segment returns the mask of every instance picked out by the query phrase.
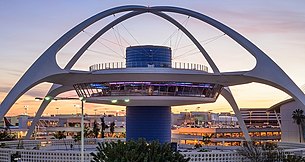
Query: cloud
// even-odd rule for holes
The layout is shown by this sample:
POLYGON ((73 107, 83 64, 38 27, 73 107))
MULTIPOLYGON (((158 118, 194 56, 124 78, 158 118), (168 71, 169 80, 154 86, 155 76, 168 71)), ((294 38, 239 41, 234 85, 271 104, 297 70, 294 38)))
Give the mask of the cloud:
POLYGON ((0 87, 0 93, 3 92, 4 93, 8 93, 11 89, 13 87, 0 87))
POLYGON ((1 67, 0 72, 1 70, 2 75, 10 75, 16 77, 21 77, 24 72, 24 71, 14 69, 10 68, 5 68, 1 67))
POLYGON ((266 32, 269 33, 283 33, 287 32, 291 33, 296 32, 301 32, 303 33, 305 26, 305 19, 301 17, 303 17, 303 13, 291 11, 277 11, 267 10, 263 10, 259 12, 246 12, 248 11, 240 12, 230 11, 230 13, 225 13, 226 16, 230 16, 234 17, 233 19, 229 20, 229 18, 226 18, 230 21, 237 22, 232 24, 238 24, 238 29, 243 32, 260 33, 265 34, 266 32))
POLYGON ((271 33, 299 32, 304 33, 305 24, 304 11, 296 8, 292 8, 289 4, 285 4, 286 2, 282 4, 278 4, 278 7, 270 8, 266 2, 264 1, 251 4, 251 3, 231 3, 224 5, 219 5, 219 3, 211 4, 207 7, 202 5, 193 6, 192 8, 202 13, 223 23, 227 25, 236 29, 240 32, 245 33, 257 33, 266 34, 266 32, 271 33), (265 6, 261 5, 265 4, 265 6))
POLYGON ((42 97, 46 95, 48 90, 46 89, 31 89, 33 90, 29 90, 26 94, 26 95, 31 96, 34 98, 37 97, 42 97))
MULTIPOLYGON (((28 91, 28 92, 23 95, 25 95, 30 96, 34 98, 37 97, 41 97, 46 95, 48 90, 45 88, 35 88, 28 91)), ((7 95, 7 93, 14 87, 10 87, 2 86, 4 87, 0 87, 0 93, 3 93, 7 95)))

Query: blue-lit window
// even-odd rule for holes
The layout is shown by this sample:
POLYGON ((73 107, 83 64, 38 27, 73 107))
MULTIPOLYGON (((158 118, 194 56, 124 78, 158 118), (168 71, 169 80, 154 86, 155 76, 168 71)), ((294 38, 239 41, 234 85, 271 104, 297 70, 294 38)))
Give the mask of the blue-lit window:
POLYGON ((156 67, 171 67, 171 49, 167 47, 157 46, 136 46, 132 47, 128 47, 126 50, 126 66, 129 67, 147 67, 151 66, 156 67))

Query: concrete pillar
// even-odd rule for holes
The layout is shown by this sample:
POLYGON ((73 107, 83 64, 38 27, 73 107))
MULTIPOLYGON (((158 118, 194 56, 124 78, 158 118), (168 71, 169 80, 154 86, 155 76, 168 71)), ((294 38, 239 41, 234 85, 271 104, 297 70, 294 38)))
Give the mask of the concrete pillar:
POLYGON ((127 106, 126 111, 126 140, 130 140, 132 139, 136 140, 139 138, 144 138, 148 141, 157 140, 161 143, 171 142, 171 107, 169 106, 127 106))

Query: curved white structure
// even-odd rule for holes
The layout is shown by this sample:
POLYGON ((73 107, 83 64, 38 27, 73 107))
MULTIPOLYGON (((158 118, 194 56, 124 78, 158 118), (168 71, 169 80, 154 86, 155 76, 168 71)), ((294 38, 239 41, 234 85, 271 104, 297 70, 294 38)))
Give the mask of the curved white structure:
MULTIPOLYGON (((103 79, 107 80, 106 75, 93 75, 99 72, 70 71, 72 67, 89 46, 97 40, 98 38, 115 25, 125 20, 134 16, 149 12, 167 20, 175 25, 188 36, 201 52, 211 67, 214 73, 194 74, 194 78, 191 78, 192 81, 197 80, 200 82, 208 82, 218 84, 227 87, 233 85, 244 84, 252 82, 257 82, 269 85, 282 90, 304 105, 305 105, 305 97, 303 93, 281 68, 277 65, 262 51, 251 42, 235 31, 223 24, 209 17, 197 12, 183 8, 164 6, 149 7, 143 6, 121 6, 104 11, 95 15, 84 21, 70 30, 49 47, 33 64, 26 72, 8 94, 0 106, 0 118, 3 118, 8 111, 18 98, 33 87, 43 82, 49 82, 54 83, 47 96, 55 96, 66 91, 73 89, 72 85, 77 82, 86 82, 86 76, 94 77, 89 81, 103 79), (252 55, 256 58, 257 64, 252 70, 226 73, 221 73, 213 61, 208 54, 196 39, 179 23, 169 16, 165 14, 167 12, 176 13, 186 15, 207 23, 223 32, 243 47, 252 55), (128 11, 132 11, 118 18, 103 28, 96 34, 77 52, 64 69, 61 69, 56 62, 56 55, 58 51, 68 43, 72 39, 83 30, 94 23, 110 15, 128 11)), ((245 140, 250 140, 247 130, 241 116, 237 105, 229 89, 225 87, 221 94, 228 100, 239 120, 240 127, 245 135, 245 140)), ((39 118, 49 102, 44 100, 38 111, 26 138, 30 137, 39 118)), ((158 75, 158 77, 164 77, 165 81, 169 74, 178 79, 182 80, 183 70, 173 74, 170 70, 158 75)), ((133 71, 119 71, 131 76, 140 76, 141 73, 133 71)), ((109 80, 118 75, 113 75, 109 80)))

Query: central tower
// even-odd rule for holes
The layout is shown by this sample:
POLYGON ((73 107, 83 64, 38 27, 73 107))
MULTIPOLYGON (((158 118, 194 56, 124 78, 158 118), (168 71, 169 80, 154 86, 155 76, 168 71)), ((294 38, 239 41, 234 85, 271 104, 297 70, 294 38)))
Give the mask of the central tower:
POLYGON ((158 46, 147 45, 143 46, 131 46, 126 48, 126 66, 127 68, 136 67, 157 67, 170 68, 171 66, 172 55, 171 52, 171 48, 163 46, 158 46))
MULTIPOLYGON (((126 106, 126 140, 144 138, 148 141, 157 140, 162 143, 171 141, 171 106, 162 105, 159 101, 160 105, 156 106, 126 106)), ((167 68, 171 68, 171 50, 169 47, 159 46, 145 45, 147 46, 131 46, 126 49, 126 68, 141 67, 146 67, 150 68, 158 67, 167 68)), ((149 86, 146 90, 148 95, 153 95, 156 88, 152 85, 146 85, 149 86)))
POLYGON ((171 106, 177 106, 215 102, 223 86, 219 84, 206 82, 202 82, 202 76, 207 75, 207 69, 204 65, 176 62, 172 64, 172 57, 171 48, 163 46, 143 45, 145 46, 131 46, 126 48, 126 63, 106 63, 93 65, 90 67, 91 75, 96 79, 86 82, 78 83, 73 85, 78 95, 85 98, 87 102, 126 106, 126 139, 129 140, 133 139, 144 138, 148 141, 157 140, 162 143, 171 142, 171 106))

